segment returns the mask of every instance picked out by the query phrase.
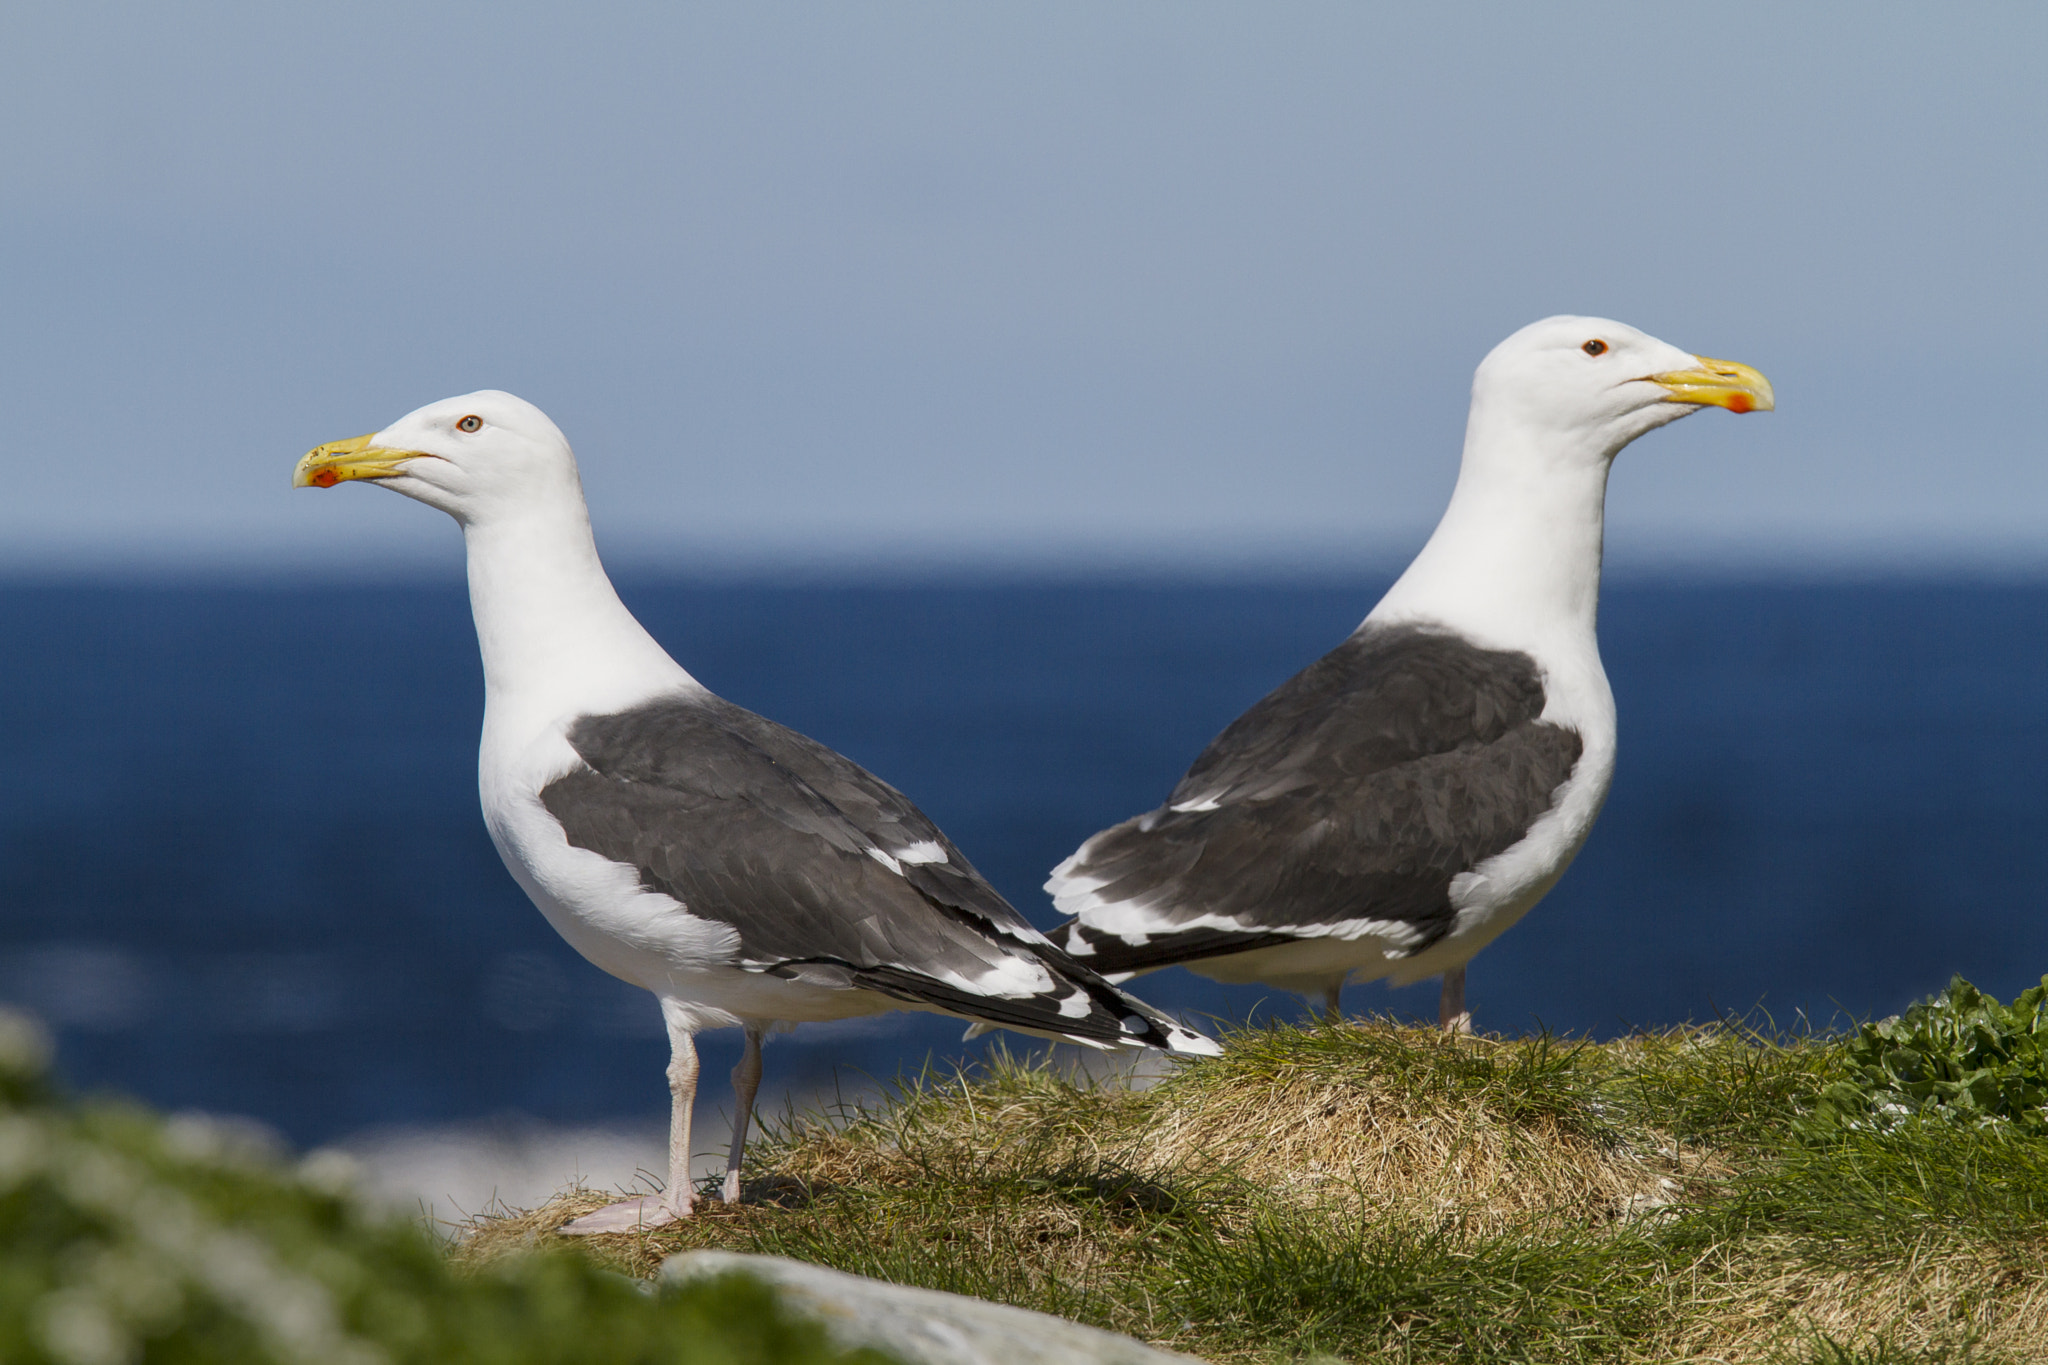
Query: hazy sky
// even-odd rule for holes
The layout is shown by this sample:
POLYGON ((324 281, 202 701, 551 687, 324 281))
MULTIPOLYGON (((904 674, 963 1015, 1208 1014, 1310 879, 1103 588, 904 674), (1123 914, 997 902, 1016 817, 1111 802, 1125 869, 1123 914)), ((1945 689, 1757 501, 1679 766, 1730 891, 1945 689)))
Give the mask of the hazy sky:
POLYGON ((2048 336, 2048 6, 1410 6, 1168 3, 131 5, 13 0, 0 14, 0 560, 17 564, 454 560, 456 536, 440 515, 369 488, 289 492, 290 465, 312 443, 375 429, 421 403, 478 387, 508 387, 548 409, 577 445, 602 542, 617 554, 702 564, 854 559, 1187 565, 1376 558, 1413 549, 1453 480, 1471 368, 1500 336, 1554 311, 1610 314, 1695 351, 1756 363, 1778 386, 1777 414, 1704 413, 1626 452, 1610 498, 1610 531, 1623 556, 2048 560, 2048 446, 2041 429, 2048 336))

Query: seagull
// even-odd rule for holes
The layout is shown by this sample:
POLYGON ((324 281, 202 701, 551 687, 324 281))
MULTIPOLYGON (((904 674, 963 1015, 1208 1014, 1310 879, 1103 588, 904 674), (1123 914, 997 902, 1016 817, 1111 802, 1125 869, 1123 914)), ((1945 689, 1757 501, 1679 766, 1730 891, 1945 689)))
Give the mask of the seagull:
POLYGON ((554 928, 592 964, 657 996, 670 1040, 670 1171, 664 1193, 620 1202, 565 1225, 577 1235, 658 1225, 691 1214, 690 1130, 698 1067, 694 1036, 702 1029, 741 1026, 746 1041, 733 1077, 738 1111, 722 1190, 728 1204, 740 1198, 743 1149, 761 1073, 762 1038, 772 1027, 916 1008, 1086 1046, 1213 1056, 1218 1045, 1131 997, 1051 943, 996 892, 927 816, 896 790, 834 750, 712 694, 672 659, 625 608, 600 563, 570 443, 542 411, 512 394, 486 390, 427 405, 374 434, 315 447, 295 467, 294 487, 370 480, 450 514, 462 528, 487 696, 478 763, 482 814, 504 864, 554 928))
POLYGON ((1461 468, 1448 509, 1416 559, 1347 639, 1252 706, 1208 744, 1160 807, 1095 834, 1054 870, 1046 888, 1067 920, 1053 939, 1116 981, 1174 964, 1223 982, 1258 982, 1322 997, 1333 1019, 1346 981, 1385 978, 1397 986, 1441 974, 1440 1025, 1466 1032, 1465 965, 1554 886, 1585 842, 1609 790, 1615 762, 1616 712, 1595 634, 1607 478, 1615 456, 1639 436, 1711 405, 1742 413, 1773 408, 1772 386, 1750 366, 1696 356, 1616 321, 1560 315, 1528 325, 1498 345, 1476 370, 1461 468))

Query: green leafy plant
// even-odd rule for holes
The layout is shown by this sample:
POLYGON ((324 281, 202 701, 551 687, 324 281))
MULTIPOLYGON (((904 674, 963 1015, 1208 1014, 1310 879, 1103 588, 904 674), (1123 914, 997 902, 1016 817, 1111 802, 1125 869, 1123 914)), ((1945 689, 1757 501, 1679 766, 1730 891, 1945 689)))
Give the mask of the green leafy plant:
POLYGON ((144 1365, 148 1362, 323 1365, 522 1365, 575 1360, 643 1365, 885 1365, 880 1356, 834 1350, 818 1326, 784 1316, 770 1287, 745 1276, 728 1276, 659 1293, 563 1251, 515 1255, 465 1274, 450 1266, 446 1249, 420 1227, 359 1204, 339 1171, 317 1159, 296 1165, 246 1126, 187 1117, 165 1119, 134 1105, 72 1102, 46 1080, 47 1041, 31 1020, 0 1009, 0 1360, 28 1365, 144 1365))
POLYGON ((1887 1130, 1915 1118, 1943 1119, 1970 1127, 2005 1127, 2028 1136, 2048 1136, 2048 977, 2006 1006, 1957 976, 1943 993, 1912 1006, 1902 1015, 1862 1027, 1845 1044, 1848 1076, 1825 1087, 1812 1115, 1798 1126, 1803 1136, 1820 1139, 1846 1129, 1887 1130))

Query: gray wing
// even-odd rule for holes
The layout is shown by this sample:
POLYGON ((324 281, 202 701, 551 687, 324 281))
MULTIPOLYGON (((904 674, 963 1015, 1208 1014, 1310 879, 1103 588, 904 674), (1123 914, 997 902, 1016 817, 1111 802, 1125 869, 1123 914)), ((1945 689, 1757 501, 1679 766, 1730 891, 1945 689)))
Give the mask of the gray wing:
POLYGON ((1080 916, 1053 933, 1104 972, 1129 972, 1289 941, 1339 921, 1367 918, 1401 922, 1412 929, 1411 953, 1448 933, 1454 915, 1448 892, 1453 878, 1516 843, 1549 807, 1583 752, 1577 732, 1538 720, 1546 704, 1540 670, 1526 654, 1483 649, 1449 633, 1399 626, 1361 631, 1257 703, 1210 743, 1162 807, 1093 836, 1055 875, 1049 887, 1066 904, 1083 903, 1080 916), (1090 912, 1113 906, 1143 910, 1143 944, 1090 925, 1090 912), (1207 915, 1229 917, 1231 928, 1188 924, 1207 915))
POLYGON ((625 712, 579 718, 567 735, 585 765, 544 787, 540 798, 573 844, 635 868, 642 884, 738 931, 741 967, 866 990, 991 1023, 1090 1042, 1183 1046, 1192 1035, 1082 966, 1028 925, 908 798, 827 747, 713 696, 663 699, 625 712), (1040 976, 1045 988, 1018 996, 1016 982, 1040 976))

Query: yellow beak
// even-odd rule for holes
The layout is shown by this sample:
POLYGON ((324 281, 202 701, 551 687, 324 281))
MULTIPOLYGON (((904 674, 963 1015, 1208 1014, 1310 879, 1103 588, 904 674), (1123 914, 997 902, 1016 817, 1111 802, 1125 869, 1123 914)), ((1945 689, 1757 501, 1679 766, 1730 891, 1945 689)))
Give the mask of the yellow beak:
POLYGON ((1763 375, 1752 367, 1735 362, 1696 356, 1698 368, 1650 375, 1648 379, 1669 391, 1664 401, 1719 406, 1737 413, 1773 410, 1775 405, 1773 387, 1763 375))
POLYGON ((400 473, 405 462, 416 457, 419 453, 372 446, 372 434, 321 445, 308 452, 294 468, 292 487, 330 487, 345 480, 389 478, 400 473))

